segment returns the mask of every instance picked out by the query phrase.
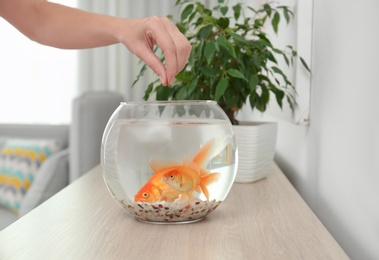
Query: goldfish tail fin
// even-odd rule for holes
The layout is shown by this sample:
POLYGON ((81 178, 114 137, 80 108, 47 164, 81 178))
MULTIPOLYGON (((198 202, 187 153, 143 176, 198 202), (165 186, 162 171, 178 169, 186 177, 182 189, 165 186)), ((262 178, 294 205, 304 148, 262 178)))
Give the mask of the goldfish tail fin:
MULTIPOLYGON (((230 144, 232 140, 232 136, 226 135, 228 136, 217 136, 208 141, 197 153, 194 157, 193 160, 194 163, 201 168, 205 168, 207 163, 212 159, 218 155, 230 144)), ((231 150, 227 150, 228 153, 231 150)), ((230 149, 230 147, 227 148, 230 149)))
POLYGON ((194 157, 193 160, 194 163, 201 168, 204 168, 206 163, 209 161, 214 143, 212 139, 211 141, 207 142, 197 153, 194 157))
POLYGON ((191 201, 196 199, 196 196, 192 193, 194 192, 188 192, 186 193, 188 197, 188 201, 189 199, 191 201))
POLYGON ((205 196, 208 201, 209 199, 209 192, 206 186, 207 185, 205 185, 201 183, 199 184, 201 188, 203 193, 205 196))
POLYGON ((149 163, 150 167, 156 172, 161 169, 166 168, 177 166, 181 166, 182 164, 180 162, 170 161, 166 161, 158 160, 150 158, 149 163))
POLYGON ((194 189, 195 192, 200 193, 202 192, 202 190, 200 186, 201 185, 197 185, 194 189))
POLYGON ((203 193, 207 199, 208 201, 209 199, 209 192, 207 186, 212 183, 217 181, 219 179, 220 175, 220 173, 211 173, 201 178, 199 185, 203 193))

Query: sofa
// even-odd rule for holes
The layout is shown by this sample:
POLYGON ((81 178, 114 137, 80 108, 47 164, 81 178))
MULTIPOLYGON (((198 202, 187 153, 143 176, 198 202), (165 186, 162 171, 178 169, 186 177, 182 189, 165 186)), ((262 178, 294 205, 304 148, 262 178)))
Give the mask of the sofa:
MULTIPOLYGON (((26 214, 100 163, 100 150, 102 135, 107 122, 113 112, 123 100, 122 95, 108 91, 89 91, 79 96, 73 100, 72 107, 72 119, 70 125, 39 125, 17 124, 0 124, 0 151, 4 152, 10 147, 19 147, 11 145, 23 143, 37 145, 44 145, 48 144, 54 148, 49 151, 49 156, 43 156, 44 160, 38 161, 33 169, 34 170, 32 181, 27 189, 22 190, 21 197, 17 211, 0 204, 0 231, 26 214)), ((5 165, 8 166, 6 159, 12 158, 12 167, 17 168, 18 161, 13 159, 22 153, 18 150, 17 156, 4 153, 0 155, 0 168, 5 165)), ((21 169, 29 168, 35 160, 25 160, 21 162, 26 165, 21 169)), ((0 197, 1 193, 2 183, 0 178, 0 197)), ((32 153, 37 162, 39 157, 32 153)))

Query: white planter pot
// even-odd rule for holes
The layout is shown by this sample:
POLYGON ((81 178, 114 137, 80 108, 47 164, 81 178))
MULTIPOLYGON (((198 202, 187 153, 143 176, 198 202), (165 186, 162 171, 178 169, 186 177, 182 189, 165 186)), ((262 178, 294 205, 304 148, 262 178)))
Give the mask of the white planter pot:
POLYGON ((277 131, 277 122, 240 122, 240 125, 233 126, 238 148, 238 170, 235 182, 253 182, 261 179, 267 176, 268 173, 273 162, 276 147, 277 131))

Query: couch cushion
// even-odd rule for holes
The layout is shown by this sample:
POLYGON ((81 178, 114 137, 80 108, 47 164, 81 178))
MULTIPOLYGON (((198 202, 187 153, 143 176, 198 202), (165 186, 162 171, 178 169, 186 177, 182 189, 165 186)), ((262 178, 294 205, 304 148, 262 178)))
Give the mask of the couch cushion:
POLYGON ((3 146, 4 146, 6 142, 9 138, 9 137, 0 136, 0 150, 1 150, 3 146))
POLYGON ((16 213, 19 211, 24 196, 32 183, 37 172, 41 164, 45 161, 47 157, 60 150, 62 146, 62 142, 54 139, 17 139, 11 138, 6 141, 0 152, 0 206, 8 209, 16 213))
POLYGON ((68 161, 69 151, 67 148, 56 153, 51 156, 42 164, 34 181, 23 201, 19 213, 19 217, 21 217, 29 212, 33 209, 68 185, 68 168, 69 163, 68 161))

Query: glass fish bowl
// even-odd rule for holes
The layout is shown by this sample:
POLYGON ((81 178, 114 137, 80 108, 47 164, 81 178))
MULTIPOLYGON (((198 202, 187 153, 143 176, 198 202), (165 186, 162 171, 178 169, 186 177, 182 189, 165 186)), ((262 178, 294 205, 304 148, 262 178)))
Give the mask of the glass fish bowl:
POLYGON ((101 150, 101 163, 105 182, 110 193, 118 204, 139 221, 151 223, 188 223, 198 221, 216 209, 226 197, 235 179, 237 168, 237 148, 233 130, 230 121, 222 109, 213 101, 157 101, 155 102, 135 102, 121 103, 109 120, 103 134, 101 150))

